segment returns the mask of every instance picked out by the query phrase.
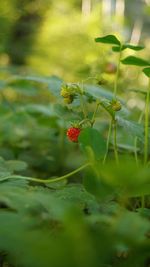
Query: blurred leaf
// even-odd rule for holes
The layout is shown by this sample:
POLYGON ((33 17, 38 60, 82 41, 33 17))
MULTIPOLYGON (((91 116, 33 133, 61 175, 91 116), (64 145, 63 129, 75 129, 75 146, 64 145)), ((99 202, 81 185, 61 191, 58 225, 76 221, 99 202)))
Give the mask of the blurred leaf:
POLYGON ((150 219, 150 209, 146 208, 138 208, 137 210, 139 213, 140 214, 144 217, 150 219))
POLYGON ((97 198, 97 199, 105 201, 103 200, 111 197, 110 196, 113 198, 114 195, 112 194, 114 193, 112 187, 105 183, 101 180, 100 181, 100 177, 96 175, 93 171, 89 170, 88 170, 85 175, 84 177, 83 184, 86 190, 97 198))
POLYGON ((143 71, 145 75, 149 78, 150 78, 150 67, 148 68, 144 68, 143 71))
MULTIPOLYGON (((140 124, 133 121, 127 120, 122 118, 118 116, 117 119, 118 125, 124 127, 127 133, 128 131, 128 134, 132 134, 133 136, 137 136, 143 143, 144 141, 143 142, 144 138, 144 127, 140 124)), ((150 139, 150 136, 149 137, 150 139)))
POLYGON ((87 93, 97 99, 100 99, 105 98, 111 100, 113 97, 113 93, 112 93, 106 89, 103 88, 99 86, 93 85, 84 85, 84 88, 85 94, 87 93))
POLYGON ((79 136, 79 141, 81 148, 87 156, 88 152, 87 148, 89 147, 93 150, 95 157, 97 160, 101 159, 104 155, 106 151, 106 142, 99 132, 95 129, 91 128, 86 128, 82 130, 80 135, 79 136))
POLYGON ((15 171, 21 171, 26 169, 27 167, 27 163, 22 161, 16 160, 10 160, 6 162, 6 163, 8 167, 8 169, 9 169, 14 172, 15 171))
POLYGON ((121 214, 120 215, 118 219, 114 224, 116 234, 120 236, 122 243, 123 241, 126 243, 131 246, 134 244, 137 244, 143 242, 145 239, 146 241, 146 234, 150 228, 149 221, 144 218, 143 218, 138 214, 133 212, 125 211, 121 214))
POLYGON ((95 42, 97 42, 109 44, 114 44, 120 46, 121 44, 119 40, 113 35, 107 35, 107 36, 95 38, 95 42))
POLYGON ((38 93, 38 89, 34 84, 27 80, 22 80, 16 79, 18 80, 13 80, 8 82, 8 86, 12 88, 12 89, 18 93, 22 94, 20 95, 31 96, 36 96, 38 93))
POLYGON ((52 94, 56 95, 54 96, 59 96, 60 94, 60 89, 62 84, 62 80, 56 76, 47 77, 35 76, 16 76, 11 80, 14 81, 21 80, 34 81, 34 82, 47 84, 48 88, 52 94))
POLYGON ((150 66, 150 63, 147 61, 141 58, 136 57, 132 56, 129 56, 124 59, 120 61, 122 62, 122 63, 126 65, 130 65, 141 66, 150 66))
POLYGON ((28 104, 22 107, 21 106, 21 110, 23 109, 24 111, 33 114, 31 113, 38 114, 42 114, 46 116, 56 116, 56 114, 54 110, 52 105, 48 105, 36 104, 32 103, 34 104, 28 104))

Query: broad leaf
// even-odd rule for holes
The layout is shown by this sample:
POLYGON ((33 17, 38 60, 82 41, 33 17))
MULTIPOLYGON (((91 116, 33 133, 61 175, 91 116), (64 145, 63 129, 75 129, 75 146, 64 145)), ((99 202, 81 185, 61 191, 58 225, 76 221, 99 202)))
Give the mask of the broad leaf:
POLYGON ((101 178, 95 175, 94 172, 89 170, 90 171, 86 172, 83 182, 83 184, 86 190, 97 198, 97 199, 102 200, 106 199, 111 196, 113 196, 113 191, 112 187, 108 185, 99 179, 101 178))
POLYGON ((139 51, 145 48, 143 47, 145 46, 135 45, 129 44, 125 44, 123 45, 121 50, 123 50, 127 49, 127 48, 132 50, 139 51))
POLYGON ((150 78, 150 67, 146 68, 144 68, 143 71, 145 75, 149 78, 150 78))
POLYGON ((108 44, 112 44, 120 46, 121 44, 119 40, 113 35, 107 35, 107 36, 95 38, 95 42, 104 43, 108 44))
MULTIPOLYGON (((129 49, 136 51, 140 51, 140 50, 144 49, 144 46, 139 46, 128 44, 124 44, 123 46, 122 44, 121 51, 122 51, 128 48, 129 49)), ((112 49, 114 52, 119 52, 120 51, 120 47, 116 46, 113 46, 112 49)))
POLYGON ((104 139, 101 135, 96 129, 90 128, 85 128, 81 133, 79 137, 79 141, 81 148, 87 156, 88 154, 88 148, 90 147, 94 153, 94 155, 97 160, 101 159, 104 155, 106 150, 106 143, 104 139))
POLYGON ((87 93, 96 99, 100 99, 105 98, 111 100, 112 100, 113 96, 113 93, 112 93, 106 89, 102 88, 101 86, 91 85, 84 85, 84 90, 85 94, 87 93))
POLYGON ((147 61, 141 58, 136 57, 132 56, 129 56, 124 59, 120 61, 122 62, 122 63, 126 65, 130 65, 141 66, 150 66, 150 62, 147 61))

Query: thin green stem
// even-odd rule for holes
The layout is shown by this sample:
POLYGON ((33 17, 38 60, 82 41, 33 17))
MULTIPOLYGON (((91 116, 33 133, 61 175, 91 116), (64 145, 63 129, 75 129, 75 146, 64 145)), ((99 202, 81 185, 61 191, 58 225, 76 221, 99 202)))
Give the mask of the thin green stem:
POLYGON ((103 163, 104 164, 105 164, 107 157, 109 149, 110 137, 111 137, 112 125, 113 120, 111 119, 109 126, 108 134, 107 138, 106 147, 106 152, 104 156, 103 163))
POLYGON ((138 165, 138 160, 137 147, 137 143, 138 139, 139 138, 135 137, 134 142, 134 154, 137 167, 138 165))
POLYGON ((114 153, 117 165, 119 162, 118 154, 117 145, 117 127, 116 120, 114 120, 114 126, 113 130, 114 136, 114 153))
POLYGON ((49 178, 44 180, 42 179, 29 177, 21 176, 14 175, 5 177, 2 179, 0 181, 1 182, 11 179, 20 179, 27 180, 39 183, 52 183, 61 181, 68 178, 77 173, 81 171, 92 164, 88 163, 86 163, 75 170, 67 174, 57 178, 49 178))
POLYGON ((66 129, 65 125, 65 121, 63 119, 62 124, 63 122, 63 127, 60 127, 60 133, 59 142, 60 156, 60 171, 61 171, 63 170, 64 162, 65 157, 64 159, 65 149, 65 127, 66 129))
MULTIPOLYGON (((146 165, 148 160, 148 155, 149 139, 149 112, 150 96, 150 78, 149 80, 149 84, 146 96, 145 110, 145 114, 144 131, 145 134, 144 139, 144 165, 146 165)), ((144 194, 141 198, 141 207, 144 208, 145 208, 145 198, 144 194)))
MULTIPOLYGON (((121 59, 121 52, 122 46, 120 46, 119 56, 118 60, 117 69, 116 76, 114 84, 114 99, 116 99, 117 95, 118 82, 119 76, 120 65, 121 59)), ((114 117, 114 126, 113 130, 114 140, 114 152, 117 165, 119 161, 118 155, 117 144, 117 129, 116 120, 114 117)))
POLYGON ((148 149, 149 141, 148 143, 149 135, 149 128, 148 130, 149 122, 149 110, 150 94, 150 78, 149 80, 149 84, 146 96, 145 111, 145 120, 144 127, 145 129, 144 133, 145 131, 144 144, 144 164, 146 164, 148 159, 148 149))
POLYGON ((82 111, 85 119, 87 118, 87 114, 85 109, 84 102, 83 95, 80 95, 80 102, 82 107, 82 111))
MULTIPOLYGON (((134 152, 135 160, 138 167, 139 160, 138 162, 138 159, 137 146, 137 142, 138 140, 137 135, 134 140, 134 152)), ((142 111, 139 118, 138 123, 140 124, 143 118, 144 112, 145 111, 142 111)))
POLYGON ((91 125, 92 127, 95 122, 95 118, 100 104, 98 101, 97 103, 94 111, 91 122, 91 125))
POLYGON ((121 50, 122 47, 120 45, 120 49, 118 61, 116 75, 114 85, 114 99, 116 99, 117 93, 118 84, 119 74, 120 67, 121 57, 121 53, 122 55, 121 50))

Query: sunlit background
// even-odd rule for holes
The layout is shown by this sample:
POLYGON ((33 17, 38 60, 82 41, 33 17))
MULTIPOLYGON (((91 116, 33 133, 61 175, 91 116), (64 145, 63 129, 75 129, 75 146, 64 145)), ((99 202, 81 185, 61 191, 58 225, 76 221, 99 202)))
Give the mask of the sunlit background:
POLYGON ((114 61, 114 57, 109 47, 102 47, 94 43, 94 38, 101 35, 111 34, 115 34, 123 41, 127 41, 136 44, 141 43, 147 46, 146 52, 141 52, 142 56, 148 57, 150 50, 150 39, 149 35, 150 23, 150 0, 136 0, 132 1, 128 0, 43 0, 6 0, 1 2, 0 9, 0 63, 1 67, 5 67, 11 64, 13 65, 30 67, 30 71, 46 75, 57 75, 68 81, 76 81, 87 78, 89 76, 94 76, 101 75, 105 67, 106 61, 114 61))

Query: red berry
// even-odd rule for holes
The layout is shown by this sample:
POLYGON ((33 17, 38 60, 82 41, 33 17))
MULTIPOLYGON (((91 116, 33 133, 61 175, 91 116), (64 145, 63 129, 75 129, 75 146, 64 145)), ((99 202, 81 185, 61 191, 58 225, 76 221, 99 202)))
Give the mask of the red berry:
POLYGON ((78 137, 81 131, 81 129, 79 128, 72 127, 68 129, 67 132, 68 139, 73 142, 78 142, 78 137))

